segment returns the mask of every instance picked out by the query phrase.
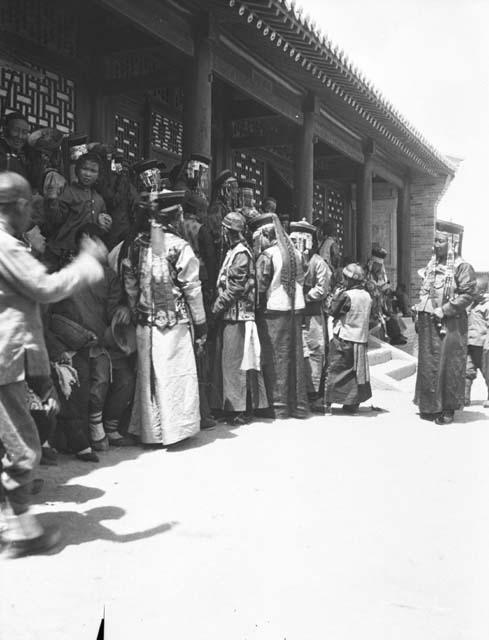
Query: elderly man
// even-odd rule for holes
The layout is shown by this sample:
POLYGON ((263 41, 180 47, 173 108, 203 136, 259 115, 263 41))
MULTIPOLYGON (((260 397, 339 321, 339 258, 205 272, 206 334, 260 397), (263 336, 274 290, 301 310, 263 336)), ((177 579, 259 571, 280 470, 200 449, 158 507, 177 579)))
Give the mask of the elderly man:
POLYGON ((31 209, 31 190, 26 180, 14 172, 2 172, 0 177, 0 310, 0 441, 2 474, 1 481, 7 505, 7 529, 0 541, 10 546, 10 555, 14 557, 44 551, 56 544, 59 538, 59 531, 44 529, 30 510, 30 499, 32 476, 42 454, 36 426, 29 412, 27 401, 27 382, 40 398, 47 413, 57 412, 57 398, 51 381, 49 361, 44 341, 39 304, 58 301, 70 295, 83 286, 96 282, 103 277, 103 270, 99 263, 105 256, 97 243, 88 239, 83 241, 79 257, 62 271, 49 275, 43 265, 34 258, 19 239, 29 226, 31 209))
POLYGON ((5 170, 14 171, 24 177, 28 178, 27 140, 30 128, 26 118, 22 113, 15 111, 5 116, 5 132, 3 138, 0 138, 0 170, 5 170))

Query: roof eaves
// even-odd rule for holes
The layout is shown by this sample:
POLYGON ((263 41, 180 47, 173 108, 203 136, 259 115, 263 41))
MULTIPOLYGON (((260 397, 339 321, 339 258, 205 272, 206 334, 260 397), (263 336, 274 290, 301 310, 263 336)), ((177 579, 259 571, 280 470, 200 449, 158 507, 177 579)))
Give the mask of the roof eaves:
POLYGON ((260 2, 243 0, 228 0, 229 7, 238 9, 239 15, 245 17, 248 24, 255 22, 255 27, 259 30, 293 59, 349 105, 370 125, 426 170, 434 163, 453 174, 456 170, 455 166, 444 156, 394 107, 357 66, 353 64, 343 50, 329 39, 293 0, 264 0, 260 2), (392 126, 398 130, 403 140, 392 132, 392 126), (421 152, 420 157, 412 150, 412 144, 421 152), (351 95, 351 88, 356 89, 357 95, 351 95), (304 54, 303 43, 308 49, 304 54))

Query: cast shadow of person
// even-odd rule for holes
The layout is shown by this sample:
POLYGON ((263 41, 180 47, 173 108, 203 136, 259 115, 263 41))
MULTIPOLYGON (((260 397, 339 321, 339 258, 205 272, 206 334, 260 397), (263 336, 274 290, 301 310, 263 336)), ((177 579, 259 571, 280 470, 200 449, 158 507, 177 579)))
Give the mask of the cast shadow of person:
POLYGON ((50 551, 47 555, 56 555, 67 547, 102 540, 115 543, 129 543, 153 537, 167 532, 177 525, 177 521, 171 521, 140 531, 123 534, 116 533, 101 522, 109 520, 118 520, 125 515, 124 509, 114 506, 102 506, 90 509, 82 513, 71 511, 61 511, 39 514, 39 519, 44 526, 55 525, 61 529, 62 539, 60 543, 54 550, 50 551))

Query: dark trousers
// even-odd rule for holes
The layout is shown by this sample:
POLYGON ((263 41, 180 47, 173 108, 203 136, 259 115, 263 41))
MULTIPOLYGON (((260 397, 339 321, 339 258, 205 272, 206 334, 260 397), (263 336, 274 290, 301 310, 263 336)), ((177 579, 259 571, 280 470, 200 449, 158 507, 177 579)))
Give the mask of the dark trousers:
POLYGON ((112 377, 106 397, 103 415, 104 419, 104 423, 110 423, 117 424, 119 427, 124 414, 127 412, 128 408, 132 405, 135 387, 135 379, 134 362, 132 358, 125 358, 120 360, 115 360, 113 364, 112 377))
POLYGON ((0 386, 0 451, 2 472, 1 477, 1 483, 6 499, 15 515, 20 515, 28 510, 30 502, 30 484, 33 479, 33 472, 39 463, 41 455, 41 446, 36 425, 29 411, 27 400, 26 386, 24 382, 17 382, 0 386))
POLYGON ((466 379, 473 380, 476 378, 478 369, 480 370, 489 390, 489 351, 485 350, 481 346, 468 345, 466 371, 466 379))
POLYGON ((75 453, 90 447, 89 426, 89 416, 95 414, 102 414, 110 381, 110 364, 107 356, 103 355, 96 358, 89 358, 89 349, 82 349, 73 356, 73 365, 78 374, 79 385, 74 387, 68 400, 60 391, 61 410, 58 419, 58 430, 62 440, 66 439, 67 448, 75 453))

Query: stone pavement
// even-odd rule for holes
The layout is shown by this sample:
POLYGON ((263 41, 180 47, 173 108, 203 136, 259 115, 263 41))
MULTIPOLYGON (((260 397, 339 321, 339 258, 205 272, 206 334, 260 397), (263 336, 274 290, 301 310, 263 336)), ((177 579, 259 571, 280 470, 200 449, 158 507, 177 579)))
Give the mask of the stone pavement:
POLYGON ((170 449, 109 451, 100 465, 82 464, 64 456, 59 467, 41 471, 47 485, 36 508, 45 522, 56 521, 64 528, 64 544, 52 555, 14 560, 0 559, 0 639, 5 640, 94 640, 105 607, 107 639, 116 640, 135 638, 182 640, 487 640, 489 623, 489 463, 489 411, 479 406, 483 395, 481 385, 474 391, 474 403, 454 426, 440 427, 418 420, 408 392, 378 391, 372 401, 384 411, 362 410, 359 416, 314 417, 306 421, 263 422, 232 429, 223 425, 170 449))

